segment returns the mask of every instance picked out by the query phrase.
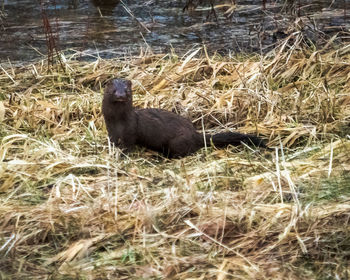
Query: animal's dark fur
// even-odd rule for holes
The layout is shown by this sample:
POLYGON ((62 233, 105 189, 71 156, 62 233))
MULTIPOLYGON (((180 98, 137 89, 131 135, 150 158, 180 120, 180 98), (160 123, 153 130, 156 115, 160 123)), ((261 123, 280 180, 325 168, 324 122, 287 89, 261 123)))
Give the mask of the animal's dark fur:
POLYGON ((206 134, 204 139, 203 135, 197 132, 191 122, 187 119, 174 113, 164 110, 151 108, 147 109, 135 109, 132 104, 132 98, 131 81, 122 79, 113 79, 107 83, 105 90, 102 106, 102 110, 111 142, 127 151, 132 150, 135 145, 139 145, 162 153, 167 157, 184 157, 205 146, 205 141, 209 146, 211 142, 217 147, 224 147, 228 145, 238 145, 242 142, 259 146, 265 146, 262 140, 255 136, 231 132, 226 132, 213 135, 206 134))

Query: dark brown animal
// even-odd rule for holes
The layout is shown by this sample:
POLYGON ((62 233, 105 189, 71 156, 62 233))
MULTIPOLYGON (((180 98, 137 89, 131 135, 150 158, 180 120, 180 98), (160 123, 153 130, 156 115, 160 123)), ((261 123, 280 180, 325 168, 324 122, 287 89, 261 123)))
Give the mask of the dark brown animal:
POLYGON ((163 153, 164 156, 177 158, 186 156, 193 153, 207 144, 213 143, 217 147, 225 147, 229 145, 238 145, 242 142, 259 146, 265 147, 263 141, 259 138, 255 136, 232 132, 226 132, 213 135, 198 133, 191 122, 187 119, 174 113, 160 109, 151 108, 147 109, 134 109, 132 102, 132 86, 131 81, 123 79, 113 79, 108 82, 105 88, 104 96, 102 104, 102 110, 110 140, 117 146, 127 151, 132 150, 135 145, 143 146, 150 149, 163 153))

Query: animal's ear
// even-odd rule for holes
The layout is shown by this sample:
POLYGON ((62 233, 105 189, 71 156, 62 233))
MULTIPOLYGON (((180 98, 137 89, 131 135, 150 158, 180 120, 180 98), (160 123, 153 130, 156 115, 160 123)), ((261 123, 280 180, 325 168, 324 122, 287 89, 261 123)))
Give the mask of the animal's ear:
POLYGON ((113 82, 113 79, 109 79, 109 80, 104 81, 102 85, 102 86, 106 88, 110 86, 113 82))
POLYGON ((127 85, 130 89, 132 86, 132 82, 129 80, 127 80, 127 85))
POLYGON ((111 79, 106 81, 105 81, 102 86, 106 89, 105 90, 111 86, 113 82, 113 80, 111 79))

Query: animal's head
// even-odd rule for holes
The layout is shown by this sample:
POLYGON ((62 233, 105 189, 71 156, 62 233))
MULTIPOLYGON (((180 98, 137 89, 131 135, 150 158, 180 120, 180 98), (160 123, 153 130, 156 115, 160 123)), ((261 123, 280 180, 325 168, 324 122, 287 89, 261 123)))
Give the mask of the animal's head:
POLYGON ((107 82, 104 93, 106 99, 107 97, 110 102, 128 102, 132 101, 132 84, 130 80, 125 79, 121 79, 117 78, 119 79, 113 79, 107 82))

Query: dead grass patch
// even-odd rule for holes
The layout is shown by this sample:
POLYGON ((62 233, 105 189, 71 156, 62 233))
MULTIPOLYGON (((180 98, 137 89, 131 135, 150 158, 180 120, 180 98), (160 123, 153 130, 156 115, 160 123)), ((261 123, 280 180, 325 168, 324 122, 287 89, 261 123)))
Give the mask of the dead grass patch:
POLYGON ((228 58, 208 55, 202 48, 181 57, 169 54, 135 58, 78 62, 75 55, 63 58, 65 71, 46 70, 46 62, 2 70, 0 76, 0 200, 0 254, 1 278, 69 279, 74 278, 105 279, 290 279, 339 277, 346 278, 349 273, 349 191, 334 180, 330 188, 333 197, 320 200, 316 193, 329 190, 323 185, 333 178, 342 178, 349 184, 346 174, 350 171, 350 91, 350 45, 318 50, 302 47, 296 36, 291 46, 289 41, 266 57, 228 58), (243 147, 218 150, 209 147, 183 159, 167 160, 151 152, 142 150, 130 155, 123 155, 108 144, 100 108, 104 82, 115 75, 134 80, 135 104, 140 107, 161 107, 191 118, 198 129, 210 130, 237 129, 242 132, 256 133, 267 139, 275 151, 256 151, 243 147))

